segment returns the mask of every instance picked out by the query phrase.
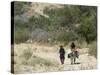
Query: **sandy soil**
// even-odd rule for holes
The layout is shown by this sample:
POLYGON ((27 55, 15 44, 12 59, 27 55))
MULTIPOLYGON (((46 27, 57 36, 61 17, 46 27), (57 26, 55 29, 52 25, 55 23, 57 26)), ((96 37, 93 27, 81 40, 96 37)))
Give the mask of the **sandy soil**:
POLYGON ((35 72, 33 73, 40 72, 49 72, 54 71, 52 72, 57 71, 69 71, 76 70, 74 71, 79 70, 85 70, 96 69, 97 67, 97 61, 95 57, 94 56, 90 56, 88 53, 88 48, 77 49, 80 53, 79 59, 77 59, 77 62, 81 64, 77 64, 71 65, 70 63, 70 59, 67 58, 67 55, 70 49, 67 49, 67 47, 64 47, 66 51, 65 60, 65 64, 63 65, 60 64, 59 57, 59 46, 56 45, 54 46, 39 45, 37 44, 17 44, 19 45, 15 45, 14 48, 14 53, 15 51, 14 58, 14 72, 17 73, 31 73, 35 72), (27 53, 23 55, 23 54, 25 51, 26 49, 29 52, 31 52, 29 55, 30 57, 27 59, 24 58, 27 56, 27 53), (31 54, 33 55, 30 56, 30 55, 31 54), (37 60, 38 59, 40 60, 37 60))

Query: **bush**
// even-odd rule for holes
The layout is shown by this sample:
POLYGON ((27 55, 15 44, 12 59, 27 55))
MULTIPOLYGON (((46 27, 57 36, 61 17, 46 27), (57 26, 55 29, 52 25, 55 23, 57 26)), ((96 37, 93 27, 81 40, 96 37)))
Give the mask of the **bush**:
POLYGON ((21 55, 26 61, 31 57, 33 53, 31 49, 29 48, 24 50, 22 55, 21 55))
POLYGON ((29 31, 26 29, 18 29, 18 30, 14 32, 14 43, 22 43, 28 40, 29 36, 29 31))
POLYGON ((74 41, 78 39, 77 35, 73 32, 68 32, 62 31, 62 32, 58 34, 57 39, 57 41, 59 41, 65 44, 67 44, 71 41, 74 41))

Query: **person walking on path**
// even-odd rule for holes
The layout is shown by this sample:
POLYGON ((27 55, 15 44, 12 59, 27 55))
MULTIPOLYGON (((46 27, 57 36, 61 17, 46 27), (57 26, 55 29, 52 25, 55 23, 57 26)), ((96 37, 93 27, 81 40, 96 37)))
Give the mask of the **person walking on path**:
POLYGON ((60 56, 60 60, 61 64, 64 64, 65 56, 65 51, 62 45, 61 44, 59 51, 60 56))
POLYGON ((75 64, 76 62, 76 58, 80 57, 79 56, 79 54, 77 50, 76 51, 76 47, 74 43, 75 42, 72 42, 70 48, 71 46, 71 64, 75 64))

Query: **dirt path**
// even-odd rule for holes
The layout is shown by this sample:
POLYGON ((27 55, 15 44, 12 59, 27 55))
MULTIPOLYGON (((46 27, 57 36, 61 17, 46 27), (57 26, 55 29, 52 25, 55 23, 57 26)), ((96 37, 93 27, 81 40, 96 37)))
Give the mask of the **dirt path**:
MULTIPOLYGON (((66 58, 65 60, 65 64, 60 67, 61 68, 64 70, 70 71, 75 70, 83 70, 96 69, 97 67, 97 61, 95 57, 93 56, 89 56, 88 52, 87 54, 87 49, 85 52, 85 49, 83 53, 81 52, 79 53, 81 53, 79 57, 80 58, 76 60, 76 63, 80 63, 78 64, 71 65, 70 63, 70 59, 66 58)), ((84 49, 84 48, 83 47, 83 49, 84 49)), ((81 48, 81 50, 82 50, 82 49, 81 48)))
POLYGON ((60 64, 59 55, 59 50, 58 46, 53 47, 49 46, 45 46, 30 44, 21 44, 19 45, 15 45, 14 50, 15 50, 15 54, 16 54, 14 57, 15 64, 14 65, 15 73, 27 73, 42 72, 61 71, 70 71, 83 70, 96 69, 97 67, 97 61, 95 57, 93 56, 89 56, 88 53, 88 48, 86 48, 78 49, 78 50, 80 54, 79 59, 78 59, 75 61, 81 64, 77 64, 71 65, 70 63, 70 59, 67 58, 67 55, 69 51, 68 50, 70 49, 65 49, 66 51, 65 60, 65 64, 63 65, 60 64), (29 57, 27 61, 26 57, 29 57), (32 54, 32 56, 29 55, 32 54))

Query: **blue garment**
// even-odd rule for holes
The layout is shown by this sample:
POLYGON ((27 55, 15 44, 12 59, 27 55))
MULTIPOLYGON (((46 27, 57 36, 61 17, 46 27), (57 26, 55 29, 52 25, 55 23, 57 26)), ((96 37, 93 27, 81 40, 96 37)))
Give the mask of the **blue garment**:
POLYGON ((65 58, 65 52, 64 48, 60 48, 59 52, 60 54, 60 58, 65 58))

